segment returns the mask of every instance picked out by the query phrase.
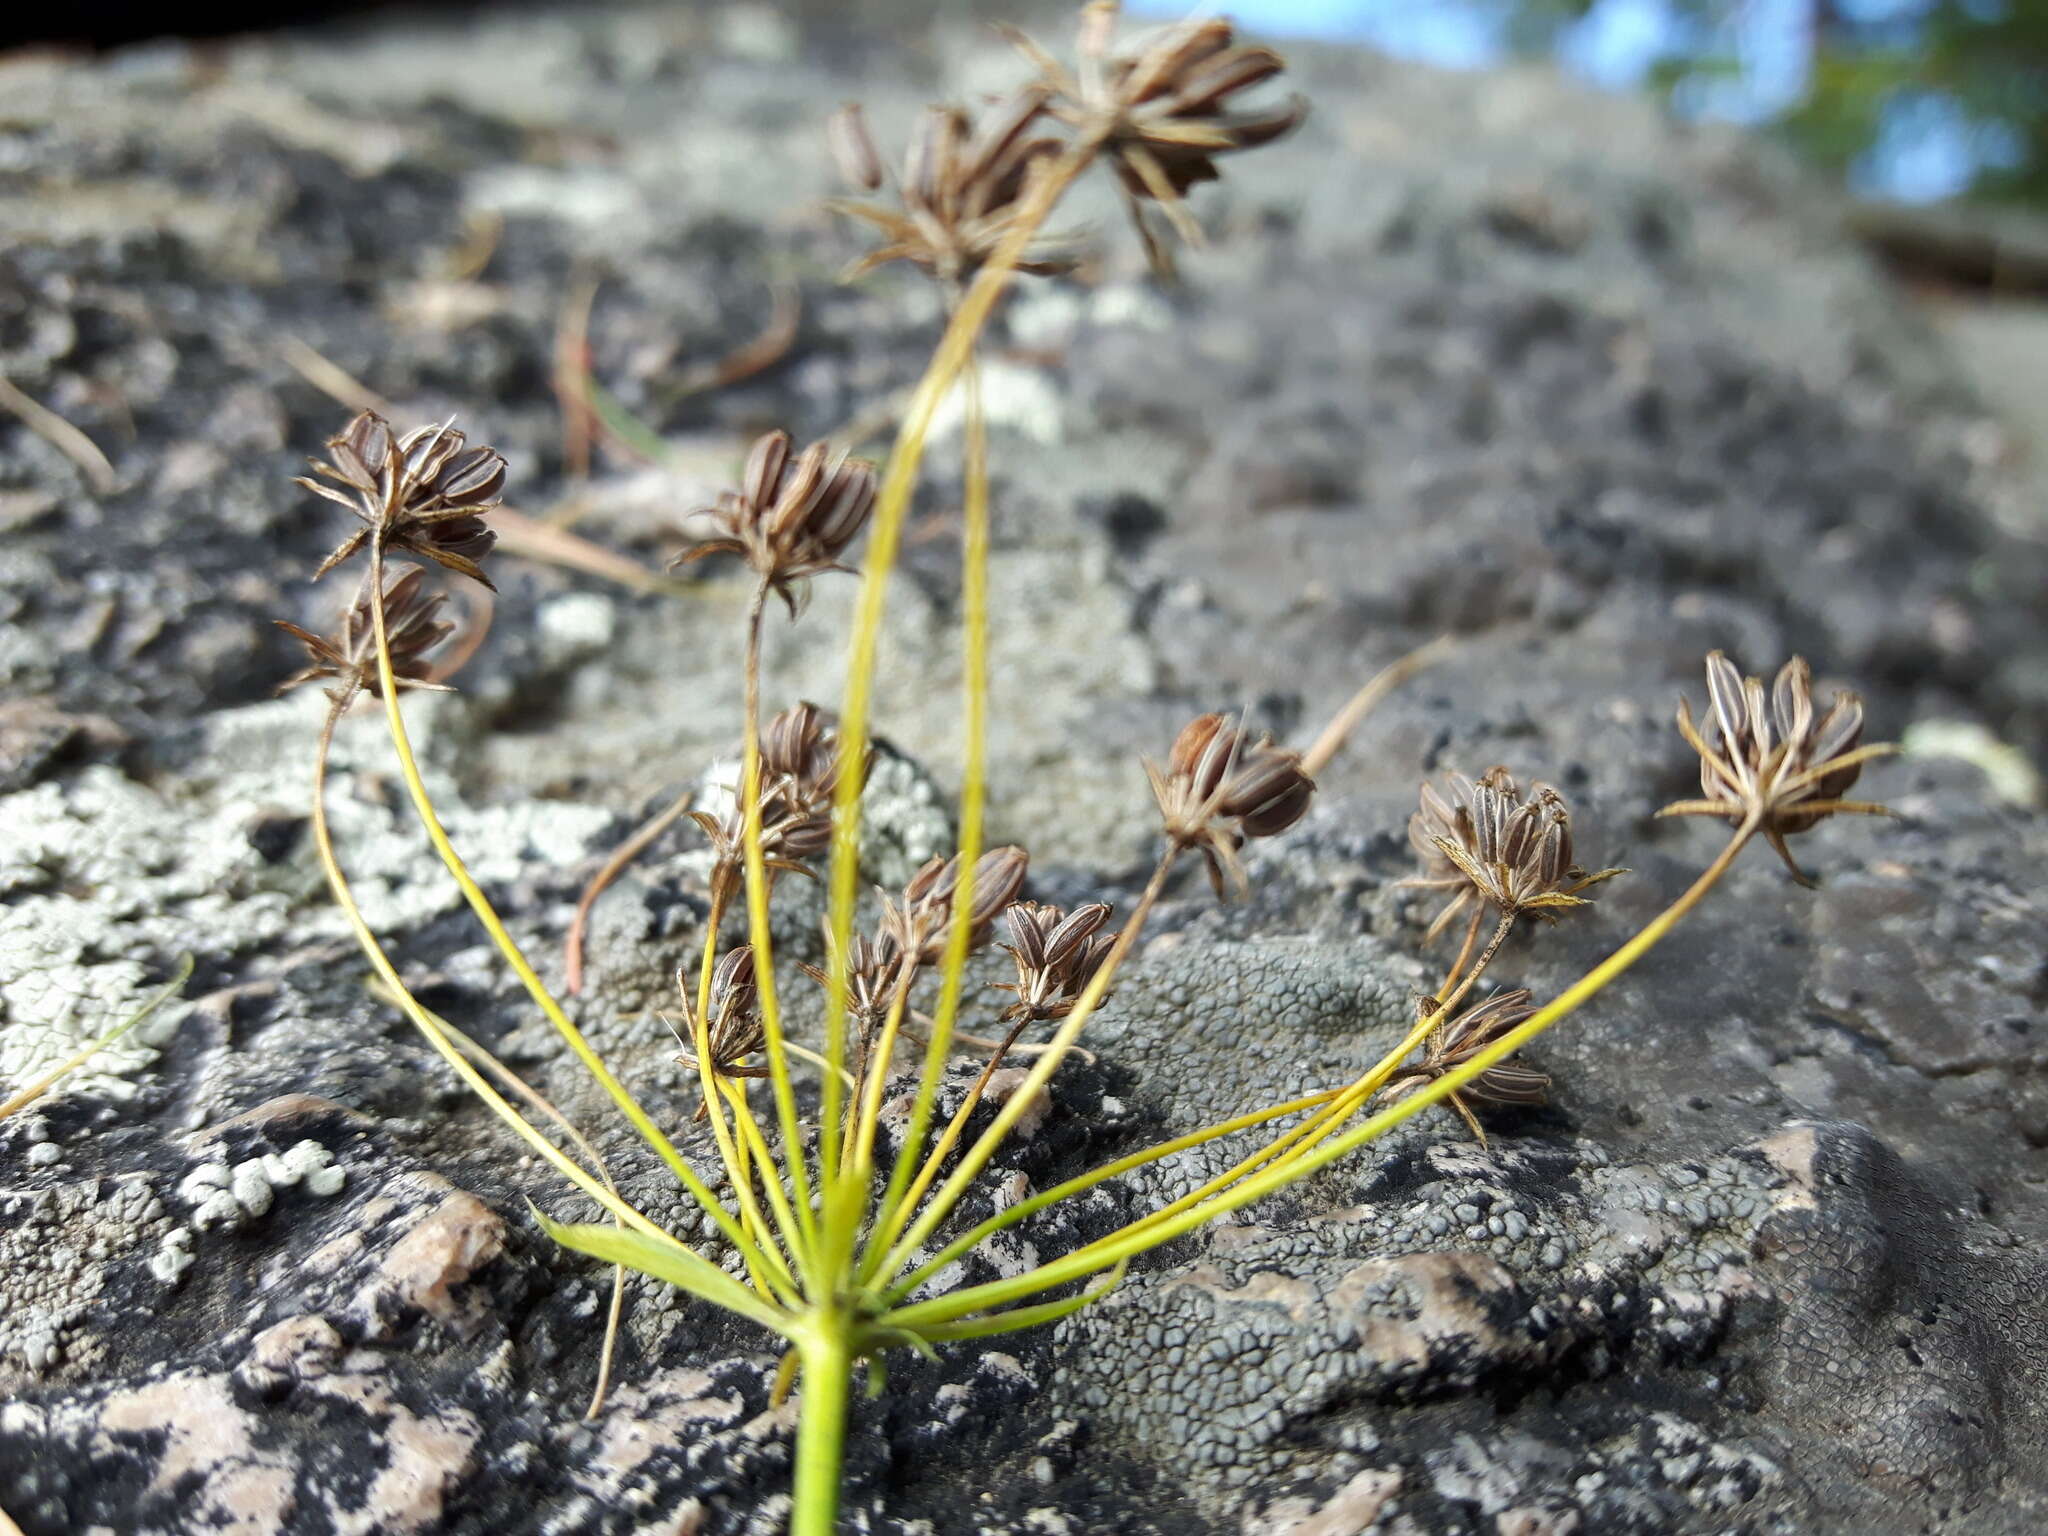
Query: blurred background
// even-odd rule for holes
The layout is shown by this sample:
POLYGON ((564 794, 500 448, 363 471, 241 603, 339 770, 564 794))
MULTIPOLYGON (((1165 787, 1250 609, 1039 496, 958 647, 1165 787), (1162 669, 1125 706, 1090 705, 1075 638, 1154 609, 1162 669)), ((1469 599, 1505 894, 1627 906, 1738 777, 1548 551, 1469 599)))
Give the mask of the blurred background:
MULTIPOLYGON (((1454 69, 1488 68, 1518 59, 1551 59, 1570 74, 1606 89, 1655 92, 1681 117, 1737 121, 1777 136, 1856 195, 1912 205, 1951 199, 2048 209, 2048 0, 1238 0, 1221 8, 1258 33, 1362 43, 1396 56, 1454 69)), ((399 0, 195 1, 189 5, 85 4, 53 9, 19 7, 0 26, 0 46, 39 41, 110 47, 171 31, 187 36, 219 35, 364 11, 399 9, 399 0)), ((1164 18, 1188 14, 1186 0, 1131 0, 1128 10, 1164 18)), ((823 6, 846 18, 861 11, 862 0, 823 6)), ((798 0, 787 9, 817 13, 821 0, 798 0)), ((2037 275, 2021 271, 2012 280, 2029 286, 2037 275)))

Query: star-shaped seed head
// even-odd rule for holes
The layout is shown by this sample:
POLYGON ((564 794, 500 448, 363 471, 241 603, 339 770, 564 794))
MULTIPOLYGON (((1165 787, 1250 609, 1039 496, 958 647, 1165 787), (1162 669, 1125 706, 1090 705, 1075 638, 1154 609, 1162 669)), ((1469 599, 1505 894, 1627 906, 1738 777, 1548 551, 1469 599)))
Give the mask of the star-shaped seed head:
MULTIPOLYGON (((853 200, 834 201, 832 208, 876 227, 883 241, 846 272, 850 279, 893 260, 906 260, 954 287, 971 278, 1010 234, 1035 175, 1062 151, 1059 139, 1037 131, 1045 116, 1044 92, 1035 86, 1013 96, 980 125, 963 107, 929 106, 913 132, 900 176, 894 181, 895 205, 853 200)), ((880 189, 889 179, 858 105, 850 104, 834 115, 829 126, 832 151, 846 179, 866 192, 880 189)), ((1021 271, 1050 276, 1071 271, 1078 262, 1055 242, 1041 239, 1018 265, 1021 271)))
POLYGON ((1273 50, 1238 43, 1232 24, 1223 18, 1184 21, 1156 30, 1135 49, 1119 52, 1113 39, 1119 7, 1111 0, 1096 0, 1083 8, 1077 51, 1078 68, 1072 73, 1022 33, 1008 31, 1012 42, 1037 69, 1049 112, 1079 134, 1096 137, 1113 166, 1129 212, 1156 270, 1170 275, 1171 258, 1146 217, 1146 206, 1157 205, 1184 240, 1199 245, 1202 234, 1184 200, 1195 184, 1218 179, 1217 156, 1269 143, 1290 131, 1305 117, 1306 105, 1298 96, 1270 107, 1232 111, 1233 99, 1283 72, 1286 62, 1273 50))
POLYGON ((1504 767, 1495 767, 1476 780, 1448 774, 1444 793, 1425 781, 1420 791, 1420 803, 1409 824, 1410 840, 1422 863, 1422 874, 1406 882, 1410 887, 1454 893, 1432 921, 1424 942, 1431 941, 1463 912, 1491 909, 1506 917, 1530 913, 1552 922, 1563 912, 1590 904, 1579 892, 1627 871, 1613 867, 1590 873, 1575 865, 1569 807, 1552 786, 1532 782, 1526 794, 1504 767))
POLYGON ((479 563, 497 537, 479 515, 500 504, 505 481, 506 461, 489 446, 469 446, 463 433, 446 424, 419 428, 400 438, 376 412, 362 411, 327 444, 329 459, 311 461, 313 477, 296 477, 294 482, 351 511, 363 525, 342 542, 316 570, 315 580, 377 537, 387 550, 402 548, 492 587, 479 563))
POLYGON ((1248 839, 1272 836, 1297 823, 1309 807, 1315 787, 1298 753, 1275 745, 1268 734, 1254 739, 1224 714, 1211 713, 1195 718, 1177 735, 1164 772, 1148 760, 1144 765, 1162 818, 1165 834, 1178 848, 1201 851, 1218 898, 1226 896, 1226 882, 1242 896, 1250 886, 1237 852, 1248 839))
MULTIPOLYGON (((321 636, 285 620, 273 621, 305 645, 310 664, 280 685, 279 693, 319 679, 331 679, 338 685, 327 690, 330 698, 343 705, 360 690, 382 697, 370 594, 366 585, 350 604, 332 636, 321 636)), ((447 594, 425 590, 423 569, 405 565, 388 575, 383 604, 392 668, 398 687, 453 691, 433 680, 433 664, 427 657, 453 630, 455 624, 439 615, 447 594)))
POLYGON ((722 493, 708 512, 718 530, 717 536, 699 543, 672 562, 679 566, 716 553, 736 554, 783 599, 793 618, 800 612, 808 590, 808 578, 827 571, 847 570, 838 558, 860 533, 874 507, 878 487, 874 467, 818 441, 792 459, 790 434, 777 429, 757 439, 750 452, 739 489, 722 493))
POLYGON ((1016 993, 1016 1000, 1002 1013, 1003 1022, 1065 1018, 1115 946, 1118 935, 1101 931, 1113 911, 1106 903, 1089 903, 1068 912, 1056 906, 1021 901, 1008 907, 1003 915, 1012 942, 1000 946, 1012 956, 1017 970, 1017 982, 998 984, 999 989, 1016 993))
POLYGON ((1702 798, 1666 805, 1658 814, 1715 816, 1740 824, 1753 821, 1800 884, 1813 884, 1794 859, 1785 840, 1836 814, 1891 815, 1883 804, 1843 799, 1868 760, 1897 751, 1893 744, 1860 745, 1865 718, 1861 699, 1853 692, 1837 692, 1825 713, 1815 714, 1809 665, 1797 655, 1782 666, 1767 696, 1761 678, 1747 677, 1720 651, 1705 659, 1711 710, 1704 734, 1695 724, 1688 703, 1681 697, 1677 720, 1679 730, 1700 757, 1702 798))
MULTIPOLYGON (((1438 1027, 1425 1041, 1422 1060, 1390 1080, 1381 1092, 1390 1102, 1405 1097, 1471 1060, 1480 1051, 1527 1020, 1536 1012, 1528 989, 1516 989, 1491 996, 1438 1027)), ((1551 1081, 1547 1075, 1509 1060, 1494 1063, 1444 1099, 1464 1120, 1482 1146, 1488 1141, 1471 1104, 1538 1106, 1546 1102, 1551 1081)))

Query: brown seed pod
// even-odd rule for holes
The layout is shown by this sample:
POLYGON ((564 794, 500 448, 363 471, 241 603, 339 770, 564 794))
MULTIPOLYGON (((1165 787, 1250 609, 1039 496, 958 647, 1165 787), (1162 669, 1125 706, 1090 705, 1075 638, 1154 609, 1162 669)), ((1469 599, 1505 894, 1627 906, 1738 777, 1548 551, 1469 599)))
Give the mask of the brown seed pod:
POLYGON ((1113 910, 1105 903, 1089 903, 1067 912, 1055 906, 1023 901, 1008 907, 1003 915, 1012 942, 1001 946, 1012 956, 1017 968, 1017 982, 998 984, 999 989, 1016 993, 1016 1000, 1002 1013, 1003 1022, 1065 1018, 1113 949, 1118 935, 1100 932, 1113 910))
POLYGON ((1590 904, 1578 893, 1627 871, 1614 867, 1590 873, 1575 865, 1569 808, 1561 795, 1547 784, 1531 783, 1526 795, 1504 767, 1496 767, 1474 781, 1448 774, 1444 794, 1425 781, 1409 825, 1410 840, 1422 862, 1423 874, 1404 883, 1414 888, 1455 892, 1452 899, 1433 919, 1424 942, 1430 942, 1459 915, 1476 907, 1514 916, 1529 912, 1552 922, 1563 911, 1590 904))
MULTIPOLYGON (((1060 140, 1037 131, 1046 112, 1043 93, 1034 87, 1009 98, 979 125, 964 108, 936 105, 927 109, 912 134, 895 188, 897 206, 851 200, 834 201, 835 210, 868 223, 880 233, 881 243, 847 270, 849 280, 896 259, 908 261, 951 285, 963 284, 1009 236, 1034 175, 1061 152, 1060 140)), ((858 107, 849 105, 831 119, 830 135, 834 156, 849 181, 867 192, 881 188, 887 176, 858 107)), ((1078 262, 1057 240, 1040 239, 1018 264, 1019 270, 1046 276, 1070 271, 1078 262)))
POLYGON ((1778 673, 1767 700, 1762 680, 1745 676, 1724 654, 1716 650, 1705 660, 1711 712, 1705 736, 1695 726, 1688 703, 1681 697, 1677 726, 1701 759, 1702 798, 1665 806, 1658 815, 1706 815, 1740 823, 1752 817, 1799 884, 1813 884, 1794 859, 1785 840, 1836 814, 1891 815, 1882 804, 1842 799, 1868 760, 1897 751, 1891 744, 1860 746, 1864 721, 1862 700, 1852 692, 1837 693, 1825 714, 1815 715, 1809 664, 1795 655, 1778 673))
MULTIPOLYGON (((905 886, 899 901, 885 897, 881 936, 920 966, 936 965, 943 956, 954 907, 959 871, 959 855, 928 860, 905 886)), ((985 851, 974 864, 969 922, 969 949, 977 949, 986 943, 998 915, 1016 899, 1028 871, 1029 857, 1023 848, 1011 845, 985 851)))
POLYGON ((364 524, 332 552, 315 573, 315 579, 358 551, 375 535, 387 549, 405 549, 492 587, 479 562, 496 540, 479 515, 500 504, 507 470, 503 458, 486 445, 468 446, 464 434, 448 424, 422 427, 398 439, 382 416, 364 410, 327 444, 328 461, 311 460, 314 477, 295 477, 295 483, 348 509, 364 524))
POLYGON ((1216 156, 1269 143, 1295 128, 1306 114, 1306 102, 1296 96, 1277 105, 1241 112, 1230 110, 1234 98, 1282 73, 1286 62, 1270 49, 1240 44, 1227 18, 1194 19, 1158 29, 1134 52, 1117 52, 1113 40, 1118 7, 1112 0, 1097 0, 1084 8, 1078 45, 1079 71, 1071 73, 1022 33, 1007 30, 1012 42, 1037 69, 1049 112, 1081 135, 1098 137, 1115 170, 1128 210, 1156 270, 1170 274, 1171 258, 1145 216, 1146 204, 1156 204, 1188 243, 1200 244, 1201 232, 1183 200, 1191 186, 1219 178, 1216 156))
MULTIPOLYGON (((423 569, 413 566, 400 566, 387 573, 384 606, 392 668, 399 687, 453 691, 433 680, 433 665, 427 655, 453 632, 455 625, 440 615, 447 594, 425 589, 423 569)), ((279 686, 280 693, 319 679, 333 679, 340 686, 327 690, 331 698, 342 704, 360 690, 382 697, 376 650, 374 619, 367 584, 348 606, 333 637, 320 636, 286 620, 273 621, 305 645, 311 663, 279 686)))
POLYGON ((1181 848, 1201 851, 1217 896, 1226 895, 1225 880, 1242 895, 1249 889, 1238 851, 1247 838, 1272 836, 1289 828, 1306 813, 1315 789, 1299 754, 1275 745, 1269 735, 1252 739, 1224 714, 1205 714, 1190 722, 1176 737, 1164 772, 1149 761, 1144 764, 1169 840, 1181 848))
MULTIPOLYGON (((835 716, 805 701, 776 715, 761 734, 761 846, 770 877, 785 871, 813 875, 805 862, 823 855, 830 847, 833 808, 841 767, 835 716)), ((711 844, 714 855, 712 886, 715 901, 730 901, 744 878, 745 818, 740 786, 736 786, 732 803, 721 817, 700 810, 689 813, 711 844)), ((863 755, 863 780, 869 757, 863 755)))
POLYGON ((777 430, 758 438, 749 453, 740 489, 722 493, 714 506, 705 509, 719 530, 717 536, 697 544, 673 561, 672 568, 718 553, 736 554, 783 599, 793 618, 800 613, 810 576, 846 568, 838 559, 863 528, 874 506, 877 485, 874 467, 865 460, 852 459, 823 442, 814 443, 792 461, 790 434, 777 430))
MULTIPOLYGON (((1422 1061, 1391 1079, 1381 1091, 1389 1102, 1405 1097, 1471 1060, 1480 1051, 1527 1020, 1537 1011, 1527 988, 1496 994, 1439 1026, 1424 1043, 1422 1061)), ((1492 1065, 1444 1099, 1463 1119, 1483 1147, 1487 1139, 1471 1103, 1536 1106, 1547 1102, 1551 1080, 1547 1075, 1507 1059, 1492 1065)))
MULTIPOLYGON (((760 1017, 754 954, 751 945, 742 944, 723 953, 713 971, 707 1036, 709 1069, 715 1077, 734 1079, 764 1079, 772 1074, 764 1062, 748 1062, 748 1058, 758 1056, 766 1047, 766 1030, 760 1017)), ((677 1064, 696 1072, 700 1068, 696 1049, 695 986, 693 973, 686 967, 678 971, 676 981, 687 1026, 685 1049, 674 1058, 677 1064)), ((704 1119, 708 1106, 700 1104, 697 1119, 704 1119)))

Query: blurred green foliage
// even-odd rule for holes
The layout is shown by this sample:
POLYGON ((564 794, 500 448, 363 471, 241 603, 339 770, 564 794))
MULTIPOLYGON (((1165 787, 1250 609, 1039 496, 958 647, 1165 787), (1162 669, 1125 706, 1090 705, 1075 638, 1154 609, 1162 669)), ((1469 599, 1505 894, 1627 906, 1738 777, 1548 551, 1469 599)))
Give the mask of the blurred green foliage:
MULTIPOLYGON (((1706 91, 1741 80, 1752 64, 1741 55, 1743 28, 1768 4, 1772 23, 1808 52, 1804 88, 1796 102, 1765 114, 1769 125, 1812 160, 1852 183, 1885 188, 1887 158, 1924 149, 1934 135, 1963 196, 2048 208, 2048 0, 1668 0, 1673 43, 1652 73, 1652 81, 1682 107, 1706 91)), ((1545 53, 1595 8, 1596 0, 1515 0, 1509 37, 1519 50, 1545 53)))

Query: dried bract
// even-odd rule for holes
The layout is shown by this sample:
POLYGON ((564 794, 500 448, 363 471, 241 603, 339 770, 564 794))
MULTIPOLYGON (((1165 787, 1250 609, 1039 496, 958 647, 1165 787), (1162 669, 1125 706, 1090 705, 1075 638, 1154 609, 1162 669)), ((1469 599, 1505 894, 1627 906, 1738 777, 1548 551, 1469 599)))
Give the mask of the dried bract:
MULTIPOLYGON (((905 886, 899 901, 885 897, 881 936, 920 967, 936 964, 942 959, 953 913, 959 874, 959 855, 928 860, 905 886)), ((986 943, 997 917, 1016 899, 1028 871, 1029 855, 1020 846, 1010 845, 986 851, 973 868, 968 940, 970 951, 986 943)))
POLYGON ((1577 893, 1627 871, 1614 867, 1590 873, 1574 864, 1569 808, 1558 791, 1541 782, 1530 784, 1526 797, 1506 768, 1497 766, 1475 781, 1447 775, 1445 794, 1425 782, 1409 825, 1410 840, 1422 862, 1424 874, 1407 882, 1411 887, 1455 892, 1452 900, 1434 917, 1424 942, 1432 940, 1459 915, 1470 910, 1492 908, 1505 917, 1529 913, 1552 921, 1563 911, 1589 904, 1577 893))
POLYGON ((717 536, 699 543, 672 562, 672 568, 719 552, 737 555, 784 600, 793 618, 800 612, 810 576, 846 568, 838 559, 863 528, 875 504, 877 485, 874 467, 818 441, 792 460, 790 434, 777 430, 758 438, 750 451, 740 489, 723 493, 708 511, 719 531, 717 536))
POLYGON ((1834 814, 1892 815, 1884 805, 1840 798, 1856 782, 1865 761, 1896 751, 1890 744, 1859 746, 1864 724, 1862 700, 1853 692, 1837 692, 1825 714, 1815 715, 1809 664, 1795 655, 1778 673, 1767 700, 1762 680, 1745 676, 1718 650, 1705 659, 1712 714, 1703 737, 1682 697, 1676 723, 1701 760, 1702 798, 1664 806, 1659 815, 1707 815, 1739 823, 1753 819, 1798 882, 1811 885, 1784 841, 1834 814))
MULTIPOLYGON (((1034 176, 1062 151, 1059 139, 1037 131, 1045 112, 1044 94, 1034 87, 1009 99, 979 126, 962 107, 929 106, 913 133, 895 188, 897 207, 848 199, 832 203, 835 210, 864 221, 878 230, 883 241, 848 270, 849 279, 894 260, 906 260, 953 286, 966 282, 1011 233, 1034 176)), ((848 181, 871 192, 884 185, 886 174, 859 107, 850 105, 832 117, 830 131, 833 153, 848 181)), ((1078 262, 1054 241, 1039 240, 1017 265, 1019 270, 1046 276, 1071 271, 1078 262)))
MULTIPOLYGON (((708 1067, 714 1076, 733 1079, 763 1079, 771 1074, 765 1062, 747 1060, 758 1055, 766 1048, 766 1031, 760 1016, 753 948, 744 944, 727 951, 714 967, 706 1038, 708 1067)), ((677 985, 688 1026, 686 1049, 675 1057, 676 1063, 693 1071, 699 1070, 693 979, 687 968, 678 972, 677 985)), ((705 1118, 706 1106, 700 1105, 697 1118, 705 1118)))
POLYGON ((447 424, 420 428, 398 439, 382 416, 364 410, 327 444, 329 459, 311 461, 314 477, 296 477, 294 482, 348 509, 364 524, 331 553, 315 573, 316 579, 378 537, 386 549, 403 548, 492 587, 479 562, 496 540, 479 515, 500 504, 505 480, 506 462, 490 446, 468 446, 464 434, 447 424))
MULTIPOLYGON (((1381 1092, 1390 1103, 1420 1089, 1458 1067, 1536 1013, 1529 990, 1517 989, 1494 995, 1443 1024, 1425 1041, 1422 1061, 1391 1079, 1381 1092)), ((1547 1075, 1509 1060, 1487 1068, 1445 1100, 1465 1121, 1483 1147, 1486 1137, 1472 1108, 1472 1103, 1536 1106, 1546 1103, 1551 1080, 1547 1075)))
POLYGON ((1226 879, 1242 895, 1249 887, 1238 853, 1246 839, 1275 835, 1296 823, 1307 812, 1315 787, 1298 753, 1275 745, 1268 734, 1254 740, 1225 715, 1211 713, 1196 718, 1178 734, 1164 772, 1148 760, 1145 767, 1169 840, 1183 849, 1202 851, 1214 890, 1222 898, 1226 879))
MULTIPOLYGON (((274 622, 304 644, 311 663, 279 686, 280 693, 318 679, 333 679, 339 686, 328 689, 329 697, 342 705, 359 690, 382 696, 370 592, 366 584, 349 606, 332 638, 321 636, 282 619, 274 622)), ((453 691, 432 680, 433 666, 426 656, 453 632, 454 624, 439 615, 447 594, 425 589, 423 569, 404 565, 386 581, 384 608, 392 667, 398 686, 453 691)))
POLYGON ((1305 117, 1306 103, 1298 96, 1274 106, 1242 112, 1230 110, 1232 99, 1283 72, 1286 62, 1270 49, 1240 44, 1228 19, 1191 20, 1161 28, 1134 52, 1115 52, 1112 35, 1119 7, 1111 0, 1097 0, 1084 8, 1077 50, 1079 68, 1071 74, 1033 41, 1011 30, 1010 39, 1037 69, 1049 111, 1084 138, 1096 138, 1114 166, 1131 217, 1157 270, 1170 271, 1170 258, 1145 217, 1144 204, 1156 202, 1185 240, 1199 244, 1201 231, 1183 201, 1191 186, 1219 178, 1216 156, 1268 143, 1291 131, 1305 117))
POLYGON ((1017 998, 1002 1014, 1003 1022, 1052 1020, 1066 1016, 1115 946, 1117 934, 1100 932, 1113 910, 1105 903, 1089 903, 1067 912, 1056 906, 1022 901, 1007 908, 1003 914, 1012 942, 1000 946, 1012 956, 1017 968, 1017 982, 998 984, 999 989, 1014 992, 1017 998))
MULTIPOLYGON (((830 847, 833 805, 841 770, 840 747, 833 716, 806 701, 776 715, 762 733, 760 787, 762 853, 771 876, 782 871, 812 874, 804 862, 822 855, 830 847)), ((745 809, 737 787, 731 805, 721 817, 695 810, 690 815, 710 841, 714 855, 712 884, 715 901, 726 902, 739 890, 744 870, 745 809)))

